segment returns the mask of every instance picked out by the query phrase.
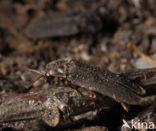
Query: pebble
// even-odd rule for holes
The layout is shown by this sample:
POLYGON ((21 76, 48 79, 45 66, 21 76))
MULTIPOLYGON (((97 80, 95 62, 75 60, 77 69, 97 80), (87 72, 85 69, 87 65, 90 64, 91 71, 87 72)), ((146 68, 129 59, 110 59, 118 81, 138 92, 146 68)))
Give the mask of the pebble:
MULTIPOLYGON (((150 64, 148 61, 141 57, 142 58, 138 58, 135 64, 136 68, 140 69, 151 68, 156 67, 156 65, 150 64)), ((149 57, 156 61, 156 54, 155 54, 151 56, 149 57)))

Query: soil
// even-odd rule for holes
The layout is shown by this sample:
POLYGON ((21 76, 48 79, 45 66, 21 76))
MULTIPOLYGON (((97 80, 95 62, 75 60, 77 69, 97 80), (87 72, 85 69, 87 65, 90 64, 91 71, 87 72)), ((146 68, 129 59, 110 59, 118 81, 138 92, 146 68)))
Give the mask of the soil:
MULTIPOLYGON (((49 62, 61 58, 77 58, 97 65, 102 68, 105 68, 115 73, 119 73, 129 71, 137 68, 136 65, 136 61, 140 56, 130 48, 127 46, 129 42, 136 44, 137 47, 149 56, 151 56, 156 53, 156 0, 131 0, 133 1, 125 0, 81 0, 77 1, 71 0, 7 0, 1 0, 0 3, 0 96, 7 95, 12 95, 29 92, 27 88, 35 79, 37 75, 27 70, 28 68, 42 71, 45 69, 45 65, 49 62)), ((102 118, 98 118, 95 123, 91 122, 81 124, 81 126, 71 125, 71 127, 61 128, 61 130, 92 130, 114 130, 112 129, 120 130, 121 118, 117 124, 115 121, 122 116, 124 111, 119 107, 120 112, 114 112, 116 118, 115 119, 110 115, 114 111, 109 111, 110 119, 107 117, 105 121, 101 121, 102 118), (110 124, 109 122, 115 122, 115 124, 110 124)), ((51 127, 43 124, 37 128, 41 130, 51 130, 51 127)), ((32 122, 31 131, 36 129, 32 122)), ((104 116, 105 112, 102 112, 100 116, 104 116)))

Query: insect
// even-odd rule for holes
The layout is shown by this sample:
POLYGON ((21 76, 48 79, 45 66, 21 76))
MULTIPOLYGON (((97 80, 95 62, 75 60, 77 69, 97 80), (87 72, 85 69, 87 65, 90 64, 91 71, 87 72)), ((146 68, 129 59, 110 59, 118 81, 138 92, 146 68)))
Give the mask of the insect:
POLYGON ((137 105, 142 104, 156 100, 154 96, 148 97, 142 97, 146 92, 138 83, 144 86, 148 86, 153 84, 156 85, 155 79, 156 77, 156 68, 151 69, 139 70, 132 72, 116 75, 106 70, 103 70, 95 66, 87 64, 87 63, 73 59, 61 59, 50 62, 46 67, 45 72, 40 72, 36 70, 31 70, 40 74, 42 78, 48 79, 52 81, 56 77, 71 82, 72 87, 68 86, 56 86, 50 85, 51 88, 47 89, 40 90, 39 92, 33 92, 25 94, 21 94, 16 96, 4 96, 0 97, 0 126, 3 125, 10 126, 11 123, 23 121, 36 120, 42 120, 50 126, 56 126, 64 120, 78 114, 95 109, 103 108, 108 109, 113 105, 115 101, 119 102, 124 106, 122 103, 127 104, 137 105), (78 94, 73 88, 76 84, 79 88, 77 89, 81 95, 78 94), (94 93, 94 97, 91 96, 93 95, 89 93, 94 93), (134 80, 128 80, 132 78, 134 80), (65 119, 59 119, 63 117, 65 119), (135 80, 138 82, 136 84, 135 80), (95 93, 89 91, 91 90, 95 93), (89 90, 85 90, 85 88, 89 90))
POLYGON ((55 37, 60 36, 58 37, 64 36, 68 36, 77 34, 80 32, 87 32, 94 33, 100 30, 102 26, 102 23, 99 17, 98 16, 93 14, 93 13, 86 15, 85 14, 80 12, 79 13, 73 12, 75 13, 63 12, 51 12, 53 13, 49 13, 42 16, 34 19, 30 22, 25 31, 28 37, 35 39, 37 39, 49 37, 55 37))
POLYGON ((146 93, 146 92, 142 87, 141 85, 136 82, 125 77, 120 76, 113 73, 105 69, 100 69, 99 67, 92 65, 86 63, 75 59, 58 59, 47 64, 46 66, 45 73, 45 77, 47 78, 56 77, 67 80, 69 82, 73 85, 76 85, 83 88, 96 92, 114 99, 116 101, 120 103, 124 108, 124 109, 128 110, 126 106, 127 104, 130 105, 142 105, 150 103, 155 100, 155 96, 143 97, 146 93))

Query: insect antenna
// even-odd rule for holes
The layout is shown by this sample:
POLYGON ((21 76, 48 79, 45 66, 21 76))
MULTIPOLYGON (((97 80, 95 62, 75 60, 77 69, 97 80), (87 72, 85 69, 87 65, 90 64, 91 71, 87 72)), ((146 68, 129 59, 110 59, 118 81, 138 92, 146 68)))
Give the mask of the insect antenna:
POLYGON ((27 86, 27 90, 30 90, 33 86, 35 82, 42 78, 45 78, 45 74, 37 70, 33 69, 27 68, 28 71, 33 72, 40 75, 38 76, 40 77, 38 77, 27 86))
POLYGON ((31 72, 33 72, 41 75, 44 76, 44 74, 37 70, 28 68, 27 70, 31 72))

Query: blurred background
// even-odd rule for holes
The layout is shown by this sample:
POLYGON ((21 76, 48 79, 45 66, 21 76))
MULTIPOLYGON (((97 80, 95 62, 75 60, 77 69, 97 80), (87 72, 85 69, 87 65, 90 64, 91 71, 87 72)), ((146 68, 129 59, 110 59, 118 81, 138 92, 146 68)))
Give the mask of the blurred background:
POLYGON ((138 68, 147 68, 156 66, 149 63, 133 49, 128 47, 128 43, 132 43, 136 45, 139 50, 140 50, 149 57, 156 60, 156 0, 0 0, 0 95, 12 95, 24 92, 27 85, 32 82, 35 76, 33 73, 26 71, 26 68, 36 69, 41 71, 44 70, 46 64, 51 61, 60 58, 75 58, 84 60, 97 65, 102 68, 105 68, 115 73, 123 72, 138 68))

